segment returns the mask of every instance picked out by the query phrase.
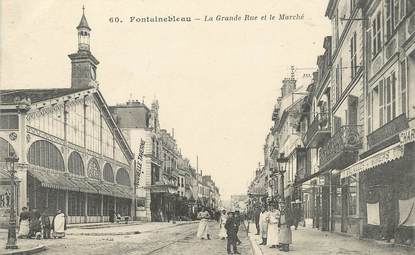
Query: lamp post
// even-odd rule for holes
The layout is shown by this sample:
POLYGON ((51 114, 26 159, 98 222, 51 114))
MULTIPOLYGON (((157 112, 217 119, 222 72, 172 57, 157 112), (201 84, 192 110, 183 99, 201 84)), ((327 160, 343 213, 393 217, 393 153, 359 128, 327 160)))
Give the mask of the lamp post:
POLYGON ((280 202, 284 202, 285 201, 284 192, 284 175, 286 171, 286 163, 288 162, 288 158, 284 156, 284 153, 280 153, 279 157, 276 159, 277 163, 277 170, 280 177, 280 183, 279 188, 280 186, 280 191, 278 192, 280 196, 280 202))
POLYGON ((8 170, 10 174, 11 189, 10 208, 10 215, 8 231, 8 237, 6 247, 6 249, 16 249, 18 248, 17 244, 16 233, 16 221, 15 200, 15 163, 18 162, 19 158, 13 153, 8 157, 5 158, 5 160, 10 167, 8 170))

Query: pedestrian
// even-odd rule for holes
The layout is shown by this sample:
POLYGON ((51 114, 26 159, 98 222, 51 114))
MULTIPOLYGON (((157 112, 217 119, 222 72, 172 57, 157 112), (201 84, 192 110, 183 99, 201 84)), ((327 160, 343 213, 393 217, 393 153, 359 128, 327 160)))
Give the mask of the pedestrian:
POLYGON ((30 214, 27 207, 23 207, 22 210, 22 211, 19 216, 19 228, 18 237, 21 238, 27 238, 29 234, 30 215, 30 214))
POLYGON ((234 217, 238 227, 237 230, 236 237, 236 241, 239 246, 241 243, 241 242, 237 234, 239 230, 242 220, 242 218, 239 211, 237 210, 236 209, 234 217))
POLYGON ((227 235, 226 231, 227 232, 225 228, 225 226, 227 219, 228 215, 227 217, 226 210, 224 209, 223 208, 219 222, 220 227, 219 236, 223 241, 227 236, 227 235))
POLYGON ((206 239, 210 240, 210 236, 208 233, 208 220, 210 216, 209 212, 204 208, 200 211, 198 215, 198 219, 200 219, 200 222, 198 228, 197 234, 197 238, 202 239, 202 240, 206 239))
POLYGON ((280 212, 278 208, 277 204, 274 204, 270 207, 272 208, 270 214, 269 212, 268 222, 267 241, 267 245, 271 248, 276 248, 279 243, 278 239, 279 231, 279 226, 278 228, 280 217, 280 212))
POLYGON ((261 212, 260 208, 256 207, 258 208, 255 208, 254 215, 254 219, 257 232, 256 235, 259 235, 260 233, 260 223, 259 225, 260 219, 259 221, 261 212))
POLYGON ((295 204, 293 210, 293 225, 294 223, 295 230, 297 230, 299 222, 300 222, 302 217, 301 216, 301 211, 300 204, 295 204))
POLYGON ((29 238, 33 238, 37 237, 38 233, 41 233, 41 215, 39 211, 35 208, 34 208, 32 212, 30 217, 30 221, 29 228, 30 228, 29 233, 29 238))
POLYGON ((53 229, 53 237, 56 238, 60 238, 65 237, 66 223, 66 218, 64 214, 60 209, 58 209, 56 214, 53 219, 52 223, 53 229))
POLYGON ((43 235, 43 239, 50 239, 51 228, 51 224, 50 219, 46 212, 46 208, 45 208, 42 213, 41 216, 41 223, 43 235))
POLYGON ((240 254, 237 250, 236 239, 237 237, 238 225, 234 216, 234 213, 232 212, 228 212, 228 218, 226 222, 225 226, 227 233, 227 252, 228 254, 232 254, 231 247, 232 249, 234 254, 240 254))
POLYGON ((109 213, 109 221, 113 223, 115 222, 115 214, 114 210, 110 210, 109 213))
POLYGON ((289 250, 289 246, 292 242, 292 234, 291 229, 292 221, 292 217, 289 213, 289 211, 286 207, 285 203, 280 203, 280 210, 281 216, 280 214, 279 228, 280 226, 279 233, 279 242, 280 250, 286 252, 290 251, 289 250))
POLYGON ((259 245, 266 245, 267 241, 267 240, 268 222, 267 222, 269 211, 268 213, 267 209, 266 206, 262 207, 261 212, 259 219, 260 229, 262 241, 259 245))

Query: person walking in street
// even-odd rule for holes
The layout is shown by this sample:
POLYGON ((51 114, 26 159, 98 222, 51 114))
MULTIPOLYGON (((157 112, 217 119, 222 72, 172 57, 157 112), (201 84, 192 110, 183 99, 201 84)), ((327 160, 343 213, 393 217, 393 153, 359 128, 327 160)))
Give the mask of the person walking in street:
POLYGON ((219 222, 220 227, 219 236, 223 241, 227 236, 227 235, 226 231, 225 226, 228 216, 227 216, 225 208, 224 210, 223 208, 219 222))
POLYGON ((43 235, 43 239, 49 239, 52 237, 50 236, 51 230, 51 223, 49 217, 46 212, 46 209, 44 209, 41 216, 41 222, 43 235))
POLYGON ((261 212, 260 208, 255 208, 254 215, 254 219, 257 232, 256 235, 259 235, 260 233, 260 223, 259 225, 260 220, 260 216, 261 212))
POLYGON ((23 207, 19 217, 19 228, 18 237, 21 238, 27 238, 29 234, 29 228, 30 214, 27 207, 23 207))
POLYGON ((58 209, 56 214, 53 219, 52 223, 53 229, 53 237, 56 238, 60 238, 65 237, 66 223, 66 218, 64 214, 60 209, 58 209))
POLYGON ((30 219, 30 225, 29 223, 30 229, 29 234, 29 238, 34 238, 38 235, 36 234, 41 232, 41 215, 39 211, 35 208, 34 208, 31 214, 30 219))
POLYGON ((233 250, 233 254, 240 254, 237 249, 236 241, 238 228, 237 220, 236 219, 233 212, 228 212, 228 218, 226 222, 225 226, 227 233, 227 252, 228 254, 232 254, 232 250, 233 250))
MULTIPOLYGON (((238 232, 240 228, 241 222, 243 221, 239 211, 237 210, 236 209, 234 216, 236 222, 238 226, 237 231, 238 232)), ((239 238, 236 232, 236 242, 239 246, 242 243, 239 238)))
POLYGON ((293 211, 292 209, 293 215, 292 214, 293 218, 293 222, 295 229, 296 230, 297 230, 299 222, 300 222, 302 217, 301 214, 301 209, 300 204, 296 203, 294 206, 293 211))
POLYGON ((287 252, 289 251, 289 246, 292 242, 292 234, 291 229, 292 221, 292 217, 289 213, 289 211, 286 207, 285 203, 280 203, 280 208, 281 212, 279 226, 280 224, 279 237, 279 243, 280 248, 278 248, 282 251, 287 252))
POLYGON ((276 203, 271 206, 272 209, 270 213, 269 212, 268 223, 267 241, 267 245, 271 248, 276 248, 279 243, 278 238, 279 233, 279 228, 278 226, 280 218, 280 212, 276 203))
POLYGON ((203 208, 201 212, 199 212, 198 217, 199 220, 200 218, 200 222, 198 228, 197 234, 197 238, 202 239, 202 240, 206 239, 210 240, 210 236, 208 233, 208 220, 210 216, 208 211, 207 210, 203 208))
POLYGON ((261 213, 259 219, 260 229, 262 241, 259 245, 266 245, 267 241, 268 223, 267 221, 269 212, 267 210, 266 206, 264 206, 261 211, 261 213))

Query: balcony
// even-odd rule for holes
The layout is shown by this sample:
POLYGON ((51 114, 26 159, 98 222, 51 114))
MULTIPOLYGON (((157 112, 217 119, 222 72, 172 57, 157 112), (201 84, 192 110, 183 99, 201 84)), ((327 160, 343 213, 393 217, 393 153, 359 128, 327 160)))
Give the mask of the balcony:
POLYGON ((389 122, 374 131, 367 136, 367 141, 368 149, 366 152, 362 153, 361 158, 366 157, 380 150, 398 142, 399 142, 399 138, 398 134, 409 127, 408 121, 405 114, 401 114, 389 122))
POLYGON ((328 169, 342 169, 353 163, 357 160, 358 151, 362 146, 362 126, 354 125, 345 125, 340 128, 328 141, 321 149, 320 154, 320 171, 324 171, 328 169))
POLYGON ((317 115, 316 115, 313 121, 309 126, 305 135, 303 138, 304 143, 306 147, 318 148, 319 147, 327 141, 330 137, 330 125, 329 118, 327 113, 321 113, 317 115))

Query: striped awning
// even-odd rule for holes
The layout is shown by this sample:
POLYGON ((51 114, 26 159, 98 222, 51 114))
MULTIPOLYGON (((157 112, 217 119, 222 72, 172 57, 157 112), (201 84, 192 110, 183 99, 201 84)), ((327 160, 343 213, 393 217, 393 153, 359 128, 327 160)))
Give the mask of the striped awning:
POLYGON ((36 179, 40 182, 42 187, 57 189, 64 190, 76 191, 80 191, 79 187, 77 187, 74 183, 69 180, 68 176, 66 176, 62 173, 54 173, 42 171, 40 171, 29 167, 28 172, 32 177, 36 179))
POLYGON ((368 157, 363 159, 348 167, 341 172, 341 179, 345 178, 358 173, 374 168, 378 166, 400 158, 404 156, 404 146, 399 143, 397 143, 384 149, 368 157))
POLYGON ((93 180, 87 182, 96 189, 98 193, 104 195, 113 196, 113 194, 112 189, 107 186, 104 182, 96 181, 91 181, 93 180))
POLYGON ((83 179, 71 177, 70 180, 73 183, 78 187, 80 192, 90 193, 97 194, 98 192, 98 190, 96 189, 90 184, 85 180, 83 179))

